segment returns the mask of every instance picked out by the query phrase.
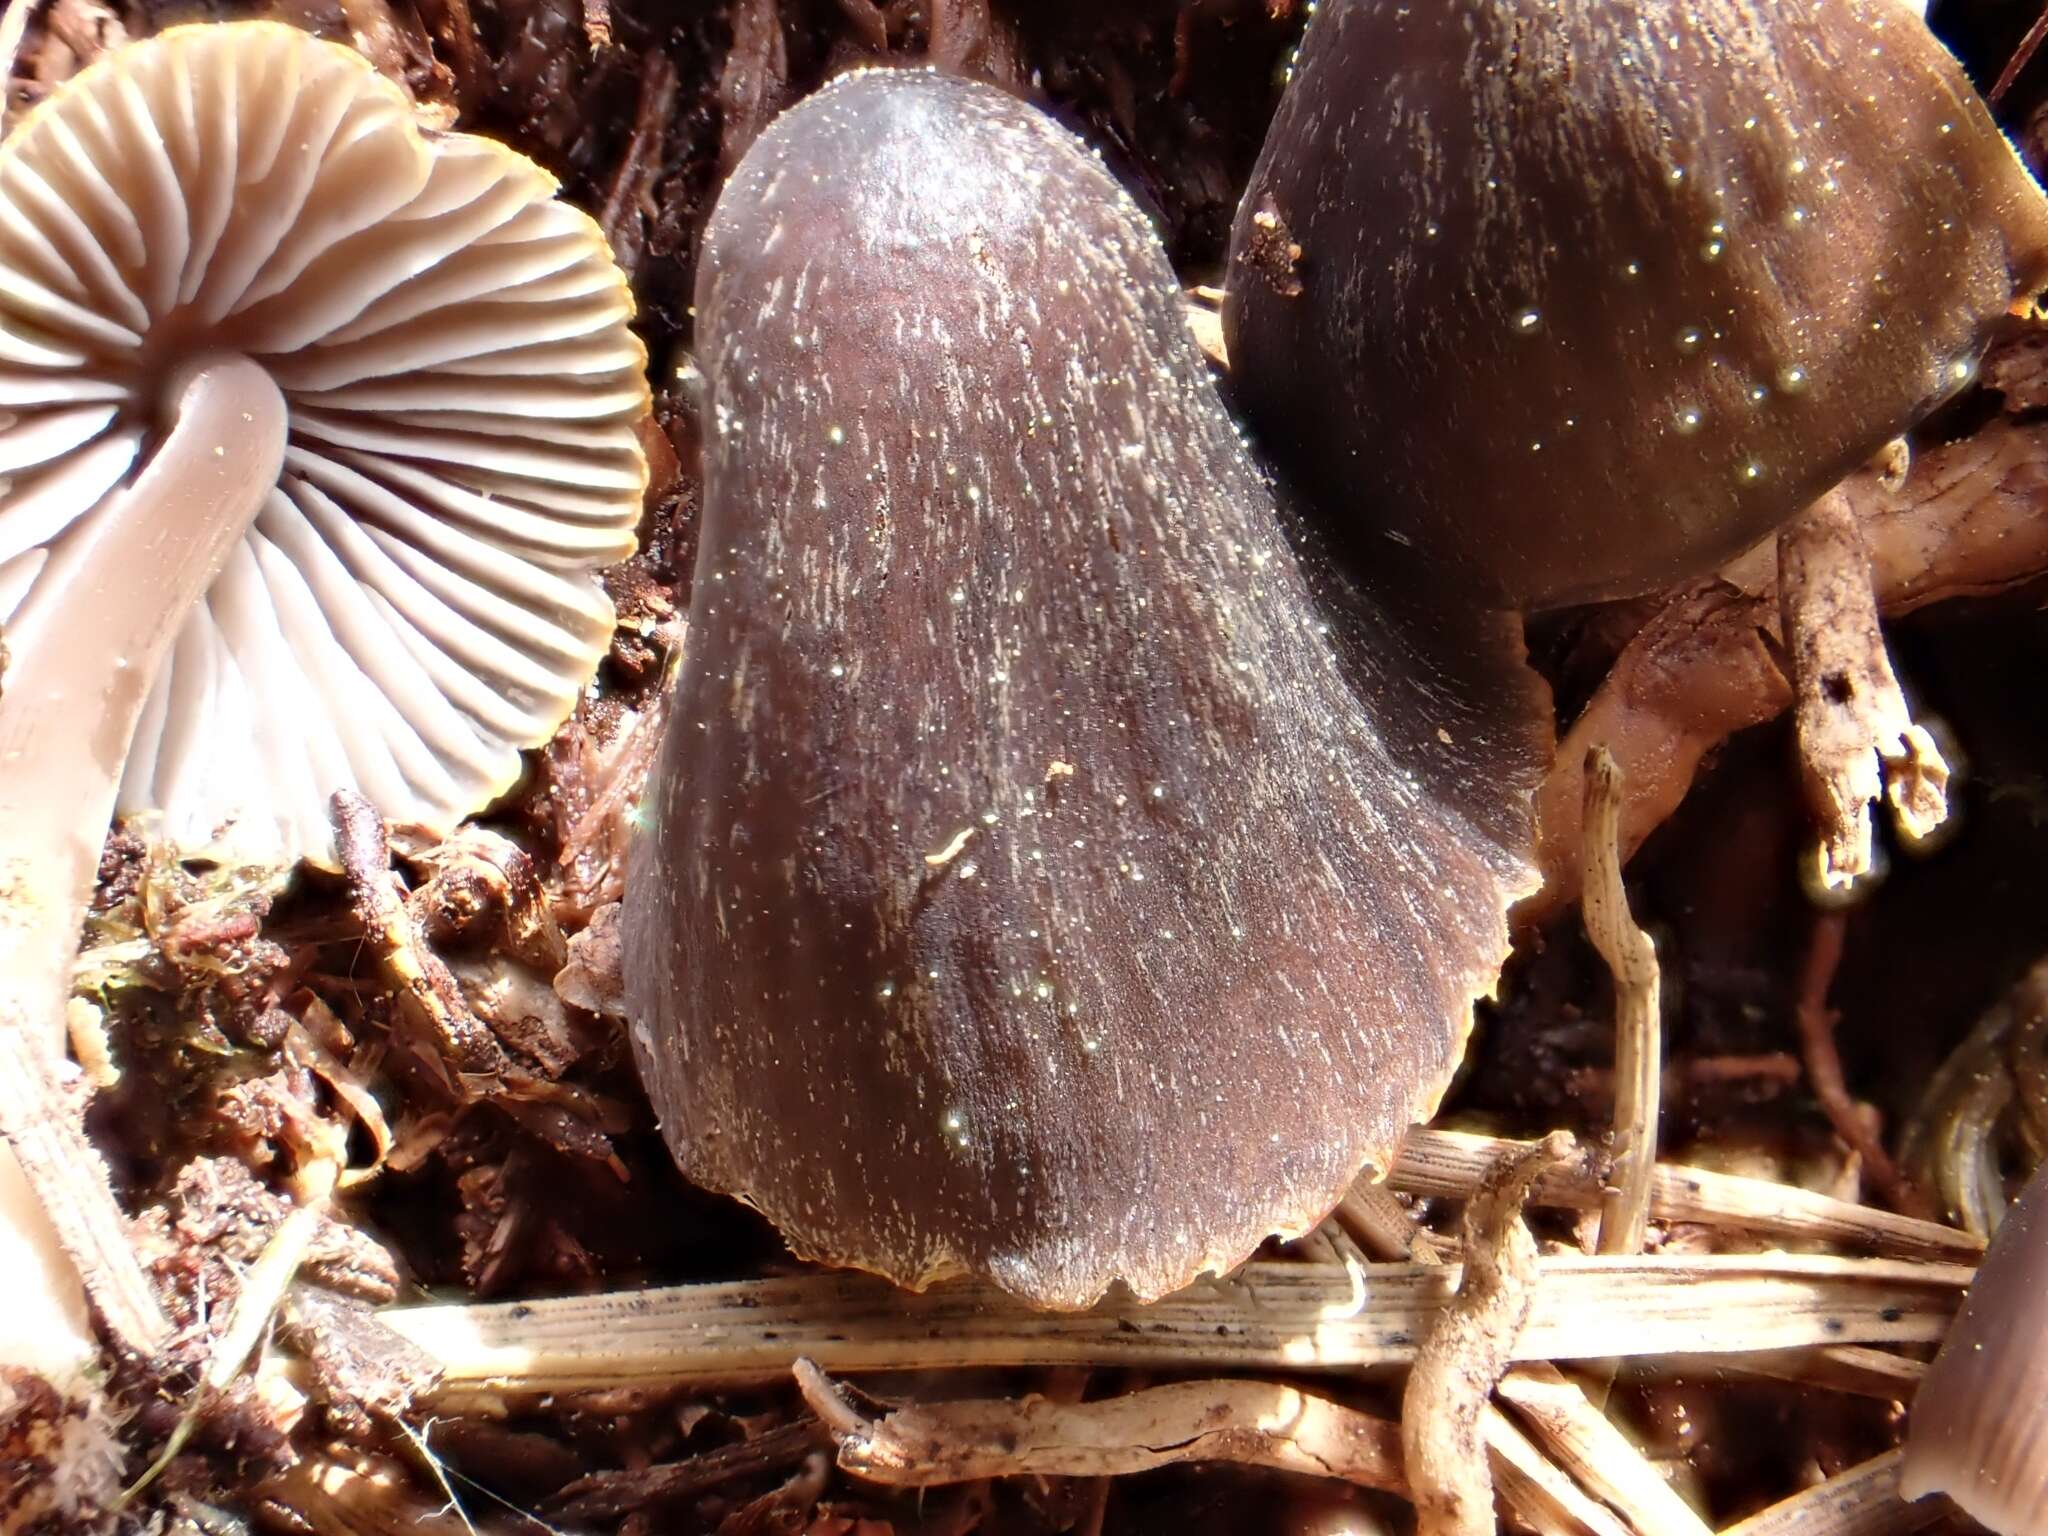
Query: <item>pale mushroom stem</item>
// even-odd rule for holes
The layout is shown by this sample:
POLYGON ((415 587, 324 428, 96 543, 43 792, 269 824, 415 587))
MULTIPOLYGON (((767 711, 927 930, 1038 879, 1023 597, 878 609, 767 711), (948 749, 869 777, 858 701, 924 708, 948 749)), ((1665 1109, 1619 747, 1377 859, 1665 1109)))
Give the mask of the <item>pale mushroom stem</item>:
POLYGON ((56 551, 30 599, 4 636, 10 659, 0 677, 0 827, 7 831, 0 857, 0 1027, 27 1027, 51 1050, 61 1050, 64 1008, 84 913, 137 719, 187 611, 202 597, 278 481, 286 439, 286 403, 267 371, 244 356, 214 353, 185 366, 165 387, 177 402, 174 426, 135 483, 56 551))

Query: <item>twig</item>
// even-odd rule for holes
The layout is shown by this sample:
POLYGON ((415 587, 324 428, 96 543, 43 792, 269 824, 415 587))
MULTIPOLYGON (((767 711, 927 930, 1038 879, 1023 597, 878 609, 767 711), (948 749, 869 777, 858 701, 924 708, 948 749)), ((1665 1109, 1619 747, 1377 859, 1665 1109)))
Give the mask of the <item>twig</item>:
POLYGON ((1497 1386, 1497 1395, 1524 1420, 1543 1449, 1584 1486, 1618 1512, 1638 1536, 1708 1536, 1709 1527, 1618 1427, 1596 1408, 1577 1384, 1549 1363, 1527 1363, 1508 1372, 1497 1386))
POLYGON ((1518 910, 1530 920, 1563 908, 1579 891, 1587 751, 1605 744, 1625 770, 1626 801, 1620 818, 1623 862, 1680 806, 1704 760, 1730 735, 1776 717, 1791 705, 1793 695, 1776 650, 1777 603, 1714 582, 1670 600, 1622 649, 1599 688, 1564 737, 1536 794, 1538 857, 1545 886, 1518 910))
MULTIPOLYGON (((1662 1162, 1652 1173, 1650 1208, 1656 1218, 1735 1228, 1774 1236, 1827 1243, 1847 1250, 1913 1258, 1973 1263, 1983 1252, 1984 1240, 1958 1228, 1836 1199, 1793 1186, 1662 1162)), ((1406 1140, 1387 1183, 1410 1193, 1461 1198, 1469 1195, 1505 1146, 1522 1145, 1465 1133, 1417 1129, 1406 1140)), ((1599 1177, 1583 1164, 1556 1169, 1540 1180, 1532 1198, 1535 1203, 1582 1210, 1598 1209, 1603 1193, 1599 1177)))
MULTIPOLYGON (((633 123, 626 150, 618 163, 598 214, 599 223, 630 281, 637 270, 645 245, 644 215, 653 205, 653 189, 663 166, 669 120, 673 113, 679 83, 676 68, 664 50, 652 50, 645 57, 633 123)), ((603 12, 605 0, 585 0, 587 22, 603 12)), ((593 51, 603 50, 593 40, 593 51)))
POLYGON ((0 1010, 0 1134, 11 1147, 30 1186, 42 1204, 61 1245, 78 1272, 93 1307, 116 1346, 145 1360, 155 1356, 168 1342, 171 1330, 129 1241, 125 1218, 110 1188, 106 1166, 64 1102, 46 1053, 37 1048, 39 1032, 0 1010))
POLYGON ((1198 1381, 1153 1388, 1093 1403, 1055 1403, 1039 1397, 960 1401, 898 1408, 875 1420, 862 1415, 812 1361, 799 1359, 793 1369, 806 1403, 834 1433, 841 1469, 869 1481, 897 1487, 926 1487, 1018 1474, 1083 1477, 1126 1475, 1186 1461, 1223 1461, 1333 1478, 1381 1491, 1404 1492, 1399 1430, 1393 1423, 1291 1387, 1259 1381, 1198 1381))
MULTIPOLYGON (((436 1401, 482 1392, 528 1393, 616 1387, 773 1381, 800 1355, 837 1374, 900 1370, 1069 1364, 1187 1370, 1330 1370, 1406 1364, 1456 1287, 1456 1267, 1398 1264, 1344 1267, 1279 1262, 1251 1264, 1228 1281, 1202 1285, 1147 1307, 1113 1304, 1082 1313, 1031 1312, 984 1286, 943 1286, 918 1296, 859 1275, 833 1273, 517 1303, 390 1309, 378 1315, 440 1366, 436 1401)), ((1746 1255, 1543 1258, 1534 1309, 1515 1353, 1536 1360, 1776 1350, 1820 1344, 1932 1342, 1942 1337, 1971 1271, 1960 1266, 1775 1253, 1746 1255)))
POLYGON ((1531 1312, 1538 1275, 1536 1243, 1520 1215, 1523 1203, 1540 1172, 1569 1156, 1574 1146, 1567 1134, 1558 1133, 1502 1162, 1474 1196, 1465 1215, 1462 1273, 1455 1300, 1438 1314, 1418 1351, 1402 1399, 1401 1440, 1420 1536, 1490 1536, 1495 1527, 1492 1477, 1482 1446, 1481 1421, 1491 1393, 1511 1359, 1531 1312))
POLYGON ((1774 1505, 1726 1529, 1721 1536, 1908 1536, 1944 1517, 1953 1507, 1943 1498, 1928 1498, 1909 1505, 1899 1497, 1898 1484, 1902 1452, 1894 1449, 1774 1505))
POLYGON ((1619 821, 1623 802, 1621 771, 1605 746, 1588 753, 1582 859, 1584 870, 1583 920, 1587 935, 1612 971, 1616 1008, 1615 1097, 1612 1146, 1613 1174, 1602 1200, 1598 1252, 1609 1255, 1641 1252, 1646 1237, 1657 1152, 1661 1078, 1661 977, 1654 944, 1633 920, 1621 874, 1619 821))
POLYGON ((1997 107, 2048 37, 2048 6, 2044 6, 2041 13, 2032 24, 2001 71, 1987 98, 1992 107, 1997 107))
POLYGON ((1822 891, 1843 891, 1874 868, 1872 806, 1881 796, 1890 802, 1895 826, 1909 844, 1924 841, 1946 821, 1948 767, 1932 738, 1911 717, 1882 638, 1868 552, 1848 498, 1837 488, 1824 496, 1779 534, 1778 553, 1782 623, 1795 686, 1795 717, 1804 786, 1820 832, 1810 870, 1822 891))
POLYGON ((1870 1182, 1894 1205, 1917 1215, 1926 1212, 1925 1199, 1900 1173, 1849 1091, 1835 1040, 1836 1014, 1827 1007, 1827 997, 1842 956, 1846 922, 1841 912, 1821 912, 1816 915, 1800 977, 1795 1016, 1810 1087, 1837 1135, 1856 1153, 1870 1182))

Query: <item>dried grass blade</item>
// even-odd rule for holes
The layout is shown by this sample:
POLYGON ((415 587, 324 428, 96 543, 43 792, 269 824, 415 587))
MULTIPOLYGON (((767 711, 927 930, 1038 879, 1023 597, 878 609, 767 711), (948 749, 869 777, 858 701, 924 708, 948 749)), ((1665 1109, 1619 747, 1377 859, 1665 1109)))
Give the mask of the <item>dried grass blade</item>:
POLYGON ((1899 1497, 1898 1482, 1903 1452, 1894 1449, 1774 1505, 1726 1529, 1721 1536, 1907 1536, 1934 1523, 1953 1509, 1947 1500, 1935 1497, 1908 1504, 1899 1497))
MULTIPOLYGON (((386 1310, 381 1319, 436 1360, 442 1374, 439 1398, 467 1391, 541 1392, 648 1384, 761 1382, 780 1378, 801 1355, 839 1374, 932 1368, 1081 1364, 1181 1370, 1310 1370, 1405 1365, 1458 1282, 1458 1267, 1405 1264, 1327 1266, 1286 1262, 1249 1265, 1230 1280, 1196 1287, 1149 1307, 1111 1305, 1075 1314, 1029 1312, 984 1287, 948 1286, 917 1296, 855 1274, 824 1274, 544 1301, 386 1310)), ((1625 1258, 1563 1257, 1540 1260, 1541 1285, 1515 1354, 1534 1360, 1772 1350, 1832 1343, 1929 1342, 1942 1337, 1971 1271, 1957 1266, 1777 1254, 1625 1258)))
POLYGON ((1521 1522, 1540 1536, 1628 1536, 1628 1530, 1614 1514, 1584 1492, 1556 1466, 1498 1408, 1489 1406, 1481 1420, 1491 1467, 1500 1498, 1521 1522))
MULTIPOLYGON (((1983 1241, 1960 1229, 1834 1198, 1791 1186, 1661 1162, 1651 1175, 1650 1208, 1653 1216, 1835 1245, 1846 1249, 1910 1258, 1974 1263, 1983 1251, 1983 1241)), ((1387 1182, 1409 1193, 1464 1198, 1511 1144, 1499 1138, 1423 1128, 1409 1133, 1387 1182)), ((1598 1209, 1603 1195, 1600 1178, 1588 1165, 1568 1165, 1545 1176, 1535 1190, 1534 1203, 1584 1210, 1598 1209)))
POLYGON ((1527 1425, 1540 1447, 1584 1486, 1618 1512, 1639 1536, 1707 1536, 1710 1528, 1628 1438, 1587 1397, 1577 1384, 1548 1363, 1529 1363, 1510 1371, 1498 1385, 1497 1394, 1527 1425))

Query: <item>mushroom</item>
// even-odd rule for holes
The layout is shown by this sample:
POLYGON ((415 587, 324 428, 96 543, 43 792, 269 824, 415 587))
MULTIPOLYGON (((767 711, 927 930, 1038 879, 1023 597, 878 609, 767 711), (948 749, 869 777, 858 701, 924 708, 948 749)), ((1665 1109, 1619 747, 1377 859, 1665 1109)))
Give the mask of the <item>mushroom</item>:
POLYGON ((726 184, 707 230, 695 302, 708 424, 703 518, 684 663, 630 864, 622 925, 629 1028, 643 1077, 684 1171, 765 1211, 799 1254, 918 1286, 970 1272, 1040 1306, 1082 1307, 1119 1281, 1148 1299, 1242 1260, 1268 1234, 1306 1231, 1438 1101, 1507 948, 1504 908, 1531 885, 1527 804, 1544 712, 1501 627, 1407 622, 1354 594, 1323 590, 1320 563, 1299 551, 1206 373, 1157 235, 1093 155, 1035 109, 987 85, 915 71, 846 75, 772 124, 726 184))
POLYGON ((1233 229, 1226 335, 1240 403, 1267 446, 1326 506, 1354 551, 1376 560, 1407 548, 1424 575, 1510 606, 1537 607, 1644 593, 1702 574, 1800 512, 1966 381, 2012 295, 2048 282, 2048 202, 1920 15, 1893 0, 1686 0, 1620 7, 1603 0, 1462 0, 1410 5, 1328 0, 1316 13, 1233 229))
POLYGON ((72 959, 111 813, 146 814, 181 848, 224 847, 245 860, 331 859, 327 801, 338 788, 361 789, 388 818, 441 833, 504 790, 571 708, 607 647, 614 616, 592 571, 631 552, 646 472, 635 432, 649 399, 626 286, 592 220, 553 200, 554 182, 519 154, 483 138, 423 133, 404 94, 355 53, 279 24, 184 26, 105 56, 31 111, 0 147, 0 969, 0 1027, 26 1027, 57 1057, 72 959))
POLYGON ((1907 1500, 1944 1492, 1975 1521, 2004 1536, 2039 1536, 2048 1531, 2048 1439, 2043 1433, 2048 1404, 2048 1171, 2037 1171, 2003 1219, 1937 1356, 1915 1394, 1899 1487, 1907 1500))

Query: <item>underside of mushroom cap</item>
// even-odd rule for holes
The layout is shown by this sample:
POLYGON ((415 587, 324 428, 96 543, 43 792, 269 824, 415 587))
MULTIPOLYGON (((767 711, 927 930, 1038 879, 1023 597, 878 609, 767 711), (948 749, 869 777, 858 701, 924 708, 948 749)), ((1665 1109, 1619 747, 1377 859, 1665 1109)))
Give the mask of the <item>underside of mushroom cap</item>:
POLYGON ((728 182, 708 231, 696 300, 711 433, 688 655, 628 876, 624 954, 635 1053, 670 1142, 692 1178, 759 1206, 800 1253, 917 1285, 971 1272, 1041 1306, 1086 1306, 1119 1281, 1149 1298, 1239 1262, 1269 1233, 1305 1231, 1439 1099, 1507 947, 1505 907, 1531 885, 1526 803, 1536 715, 1518 659, 1479 643, 1472 662, 1365 603, 1346 616, 1324 606, 1191 341, 1158 236, 1097 160, 1043 115, 991 87, 906 71, 848 75, 771 126, 728 182))
POLYGON ((280 24, 189 25, 108 55, 28 115, 0 152, 0 623, 36 604, 38 572, 109 503, 165 433, 177 369, 202 352, 246 354, 270 371, 291 411, 281 479, 204 602, 187 615, 132 741, 119 810, 160 814, 171 841, 254 859, 330 858, 329 795, 357 787, 390 819, 442 833, 514 782, 522 749, 545 742, 573 706, 608 644, 614 615, 592 572, 631 553, 646 475, 635 427, 648 408, 644 350, 628 328, 632 300, 600 233, 538 167, 494 141, 421 131, 406 96, 357 54, 280 24))

